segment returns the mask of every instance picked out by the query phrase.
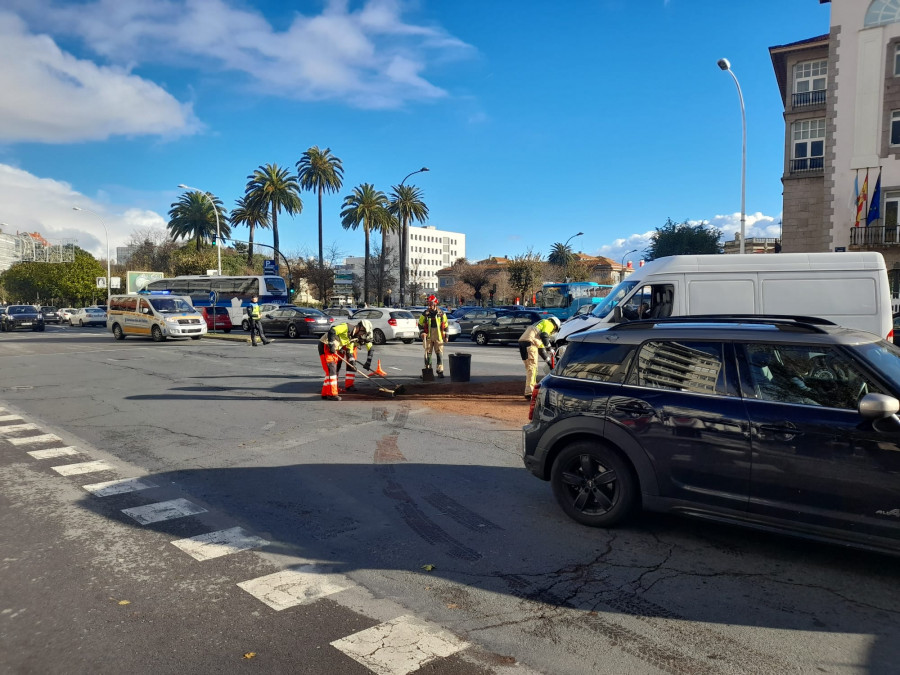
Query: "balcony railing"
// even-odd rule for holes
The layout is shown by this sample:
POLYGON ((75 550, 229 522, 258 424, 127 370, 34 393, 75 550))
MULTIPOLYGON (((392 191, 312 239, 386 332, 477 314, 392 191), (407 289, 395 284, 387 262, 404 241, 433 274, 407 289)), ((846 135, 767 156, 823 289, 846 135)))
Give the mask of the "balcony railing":
POLYGON ((797 108, 824 104, 826 99, 826 90, 817 90, 808 92, 794 93, 792 96, 792 107, 797 108))
POLYGON ((900 239, 897 226, 884 227, 868 226, 870 227, 861 226, 859 227, 851 227, 850 238, 850 242, 851 246, 870 246, 874 247, 885 246, 892 246, 900 244, 900 239))
POLYGON ((790 174, 807 174, 822 173, 824 166, 824 157, 810 157, 812 158, 794 159, 790 160, 790 174))

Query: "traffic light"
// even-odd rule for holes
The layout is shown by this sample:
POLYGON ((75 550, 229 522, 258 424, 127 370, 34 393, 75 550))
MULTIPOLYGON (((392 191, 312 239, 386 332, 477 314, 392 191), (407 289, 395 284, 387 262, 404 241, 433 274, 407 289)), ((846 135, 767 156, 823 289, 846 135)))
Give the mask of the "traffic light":
POLYGON ((295 289, 292 283, 289 287, 289 295, 291 299, 292 299, 295 293, 295 289))

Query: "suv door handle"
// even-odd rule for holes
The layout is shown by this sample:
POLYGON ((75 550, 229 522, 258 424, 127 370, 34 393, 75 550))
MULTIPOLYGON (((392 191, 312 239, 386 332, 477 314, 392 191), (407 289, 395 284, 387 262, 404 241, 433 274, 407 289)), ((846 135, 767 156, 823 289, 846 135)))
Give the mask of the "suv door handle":
POLYGON ((653 408, 647 404, 635 401, 632 401, 615 405, 614 409, 621 412, 640 415, 647 414, 653 412, 653 408))

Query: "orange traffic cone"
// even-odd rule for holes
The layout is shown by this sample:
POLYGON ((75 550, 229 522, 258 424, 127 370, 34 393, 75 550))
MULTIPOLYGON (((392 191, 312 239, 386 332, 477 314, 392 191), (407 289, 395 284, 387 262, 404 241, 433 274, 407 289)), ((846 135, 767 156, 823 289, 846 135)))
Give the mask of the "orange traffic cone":
POLYGON ((382 376, 386 376, 387 374, 386 372, 382 370, 380 363, 380 359, 379 359, 376 364, 376 368, 373 372, 377 375, 382 376))

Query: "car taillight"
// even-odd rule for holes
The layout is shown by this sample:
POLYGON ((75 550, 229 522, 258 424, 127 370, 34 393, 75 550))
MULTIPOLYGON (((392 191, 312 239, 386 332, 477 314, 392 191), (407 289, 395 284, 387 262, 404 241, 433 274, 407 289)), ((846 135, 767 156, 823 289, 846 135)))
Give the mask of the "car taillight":
POLYGON ((388 324, 392 326, 397 326, 397 320, 393 318, 389 319, 388 320, 388 324))
POLYGON ((536 384, 533 390, 531 398, 528 416, 528 420, 532 421, 537 398, 540 388, 540 384, 536 384))
POLYGON ((315 322, 316 320, 315 318, 311 317, 305 317, 304 320, 306 322, 315 322))
POLYGON ((329 317, 328 319, 329 323, 333 323, 334 322, 334 318, 333 317, 329 317))
POLYGON ((887 340, 893 343, 894 341, 894 331, 892 328, 887 335, 887 340))

